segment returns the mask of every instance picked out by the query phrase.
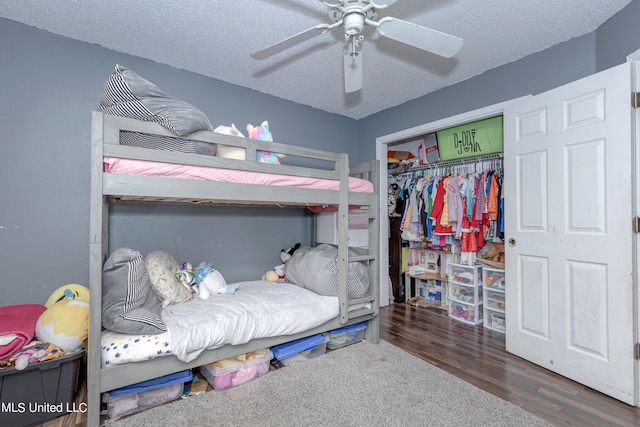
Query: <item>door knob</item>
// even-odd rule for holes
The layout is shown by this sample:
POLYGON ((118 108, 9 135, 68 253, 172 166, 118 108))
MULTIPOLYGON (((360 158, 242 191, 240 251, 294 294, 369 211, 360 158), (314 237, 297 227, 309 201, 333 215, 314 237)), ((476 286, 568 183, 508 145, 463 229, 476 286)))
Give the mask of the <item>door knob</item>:
POLYGON ((509 238, 508 241, 509 246, 514 247, 516 244, 516 240, 512 238, 509 238))

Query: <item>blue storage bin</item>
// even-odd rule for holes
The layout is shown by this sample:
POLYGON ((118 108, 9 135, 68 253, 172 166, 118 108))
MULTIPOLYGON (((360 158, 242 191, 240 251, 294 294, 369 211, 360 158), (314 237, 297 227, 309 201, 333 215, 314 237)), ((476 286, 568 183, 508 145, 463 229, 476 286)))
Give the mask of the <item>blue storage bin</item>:
POLYGON ((141 382, 116 389, 109 392, 110 397, 115 397, 145 391, 176 384, 181 384, 192 380, 192 370, 186 370, 141 382))
POLYGON ((328 337, 323 334, 319 334, 296 340, 275 346, 271 348, 275 358, 279 360, 284 366, 289 366, 295 363, 301 362, 320 356, 326 352, 328 337))
POLYGON ((329 340, 326 347, 332 350, 348 345, 356 343, 362 340, 364 336, 364 331, 367 326, 367 322, 362 322, 350 325, 333 330, 327 332, 329 340))
POLYGON ((103 394, 102 399, 107 405, 107 412, 110 418, 118 418, 128 415, 177 399, 182 395, 184 388, 184 383, 192 380, 193 377, 190 369, 172 374, 126 386, 103 394))

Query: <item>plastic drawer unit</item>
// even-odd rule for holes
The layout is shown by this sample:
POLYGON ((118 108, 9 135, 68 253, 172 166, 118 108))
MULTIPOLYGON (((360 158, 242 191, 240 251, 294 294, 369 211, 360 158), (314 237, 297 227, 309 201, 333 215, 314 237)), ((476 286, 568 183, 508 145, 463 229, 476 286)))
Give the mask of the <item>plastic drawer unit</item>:
POLYGON ((484 293, 484 327, 502 333, 506 333, 506 291, 505 270, 497 268, 489 267, 484 266, 482 270, 484 293))

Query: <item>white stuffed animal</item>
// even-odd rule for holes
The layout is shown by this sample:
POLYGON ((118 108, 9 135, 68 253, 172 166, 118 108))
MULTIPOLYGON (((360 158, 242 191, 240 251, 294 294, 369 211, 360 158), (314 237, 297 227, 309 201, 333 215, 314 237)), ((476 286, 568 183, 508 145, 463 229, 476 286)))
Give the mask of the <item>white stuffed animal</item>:
MULTIPOLYGON (((218 143, 216 156, 220 157, 241 160, 246 160, 246 151, 244 148, 219 144, 218 143)), ((233 123, 231 126, 224 126, 222 125, 215 128, 214 131, 216 133, 233 136, 241 137, 245 137, 235 126, 233 123)))
POLYGON ((227 285, 226 281, 220 272, 212 268, 211 264, 201 263, 197 268, 195 277, 198 284, 198 293, 200 299, 208 299, 211 294, 233 294, 237 288, 238 284, 227 285))

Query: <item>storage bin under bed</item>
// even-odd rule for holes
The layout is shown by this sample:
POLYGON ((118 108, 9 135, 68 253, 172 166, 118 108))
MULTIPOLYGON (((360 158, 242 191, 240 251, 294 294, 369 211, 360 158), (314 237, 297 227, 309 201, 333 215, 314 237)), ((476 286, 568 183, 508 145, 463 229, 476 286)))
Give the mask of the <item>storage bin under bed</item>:
POLYGON ((264 349, 204 365, 199 368, 200 372, 214 389, 219 390, 227 389, 247 382, 264 375, 269 371, 269 366, 270 362, 273 357, 273 353, 268 349, 264 349))
POLYGON ((333 350, 339 348, 362 341, 364 335, 364 331, 367 326, 367 322, 362 322, 350 325, 326 332, 329 339, 327 343, 327 348, 333 350))
POLYGON ((290 365, 306 361, 324 354, 326 352, 327 344, 329 337, 323 334, 317 334, 312 336, 285 343, 272 347, 271 350, 276 359, 280 361, 285 366, 290 366, 290 365))
POLYGON ((107 405, 107 410, 109 418, 119 418, 123 416, 130 415, 149 408, 172 401, 180 397, 184 390, 184 383, 192 380, 192 373, 189 368, 188 370, 183 371, 127 386, 103 394, 102 399, 107 405))

